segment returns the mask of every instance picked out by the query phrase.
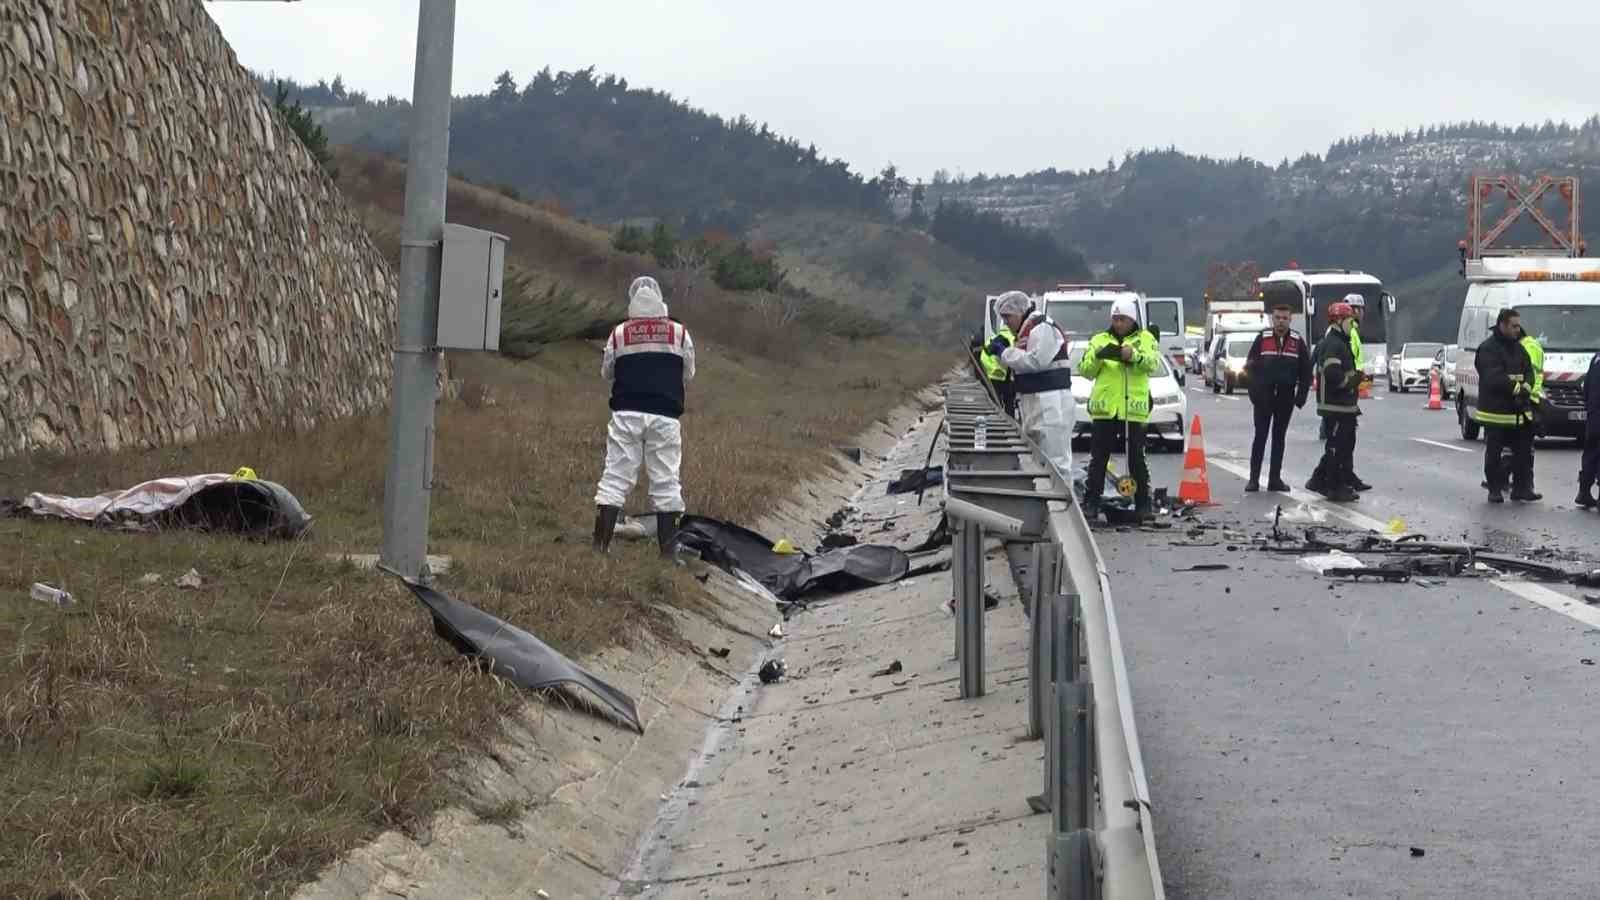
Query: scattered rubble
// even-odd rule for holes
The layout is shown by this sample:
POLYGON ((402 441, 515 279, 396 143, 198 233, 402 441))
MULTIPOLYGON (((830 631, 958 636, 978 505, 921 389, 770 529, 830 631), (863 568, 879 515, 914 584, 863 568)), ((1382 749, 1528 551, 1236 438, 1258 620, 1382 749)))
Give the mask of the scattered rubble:
POLYGON ((757 674, 762 684, 772 684, 780 681, 786 676, 786 663, 781 659, 772 659, 764 663, 757 674))

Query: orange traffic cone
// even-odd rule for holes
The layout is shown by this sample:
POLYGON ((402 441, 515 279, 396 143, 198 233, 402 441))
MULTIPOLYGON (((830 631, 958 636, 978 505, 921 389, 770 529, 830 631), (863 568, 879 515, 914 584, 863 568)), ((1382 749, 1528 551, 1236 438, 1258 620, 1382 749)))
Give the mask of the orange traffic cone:
POLYGON ((1443 408, 1441 385, 1438 370, 1432 370, 1430 381, 1430 393, 1426 408, 1429 410, 1442 410, 1443 408))
POLYGON ((1200 418, 1197 414, 1192 420, 1192 425, 1187 449, 1185 454, 1183 478, 1179 485, 1178 498, 1196 505, 1209 505, 1211 501, 1200 418))

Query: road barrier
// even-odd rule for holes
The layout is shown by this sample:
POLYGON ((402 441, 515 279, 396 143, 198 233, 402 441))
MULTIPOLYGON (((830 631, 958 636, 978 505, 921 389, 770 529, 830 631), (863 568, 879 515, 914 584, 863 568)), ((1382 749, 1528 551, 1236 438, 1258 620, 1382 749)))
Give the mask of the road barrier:
POLYGON ((1030 617, 1028 735, 1045 741, 1043 793, 1027 798, 1034 809, 1053 816, 1046 850, 1047 898, 1161 898, 1165 896, 1155 845, 1149 793, 1134 722, 1128 679, 1105 567, 1070 487, 1002 408, 986 381, 974 379, 946 384, 944 424, 948 451, 945 473, 945 510, 953 537, 952 575, 956 610, 956 653, 960 663, 960 695, 964 700, 984 694, 984 535, 1032 544, 1027 611, 1030 617))

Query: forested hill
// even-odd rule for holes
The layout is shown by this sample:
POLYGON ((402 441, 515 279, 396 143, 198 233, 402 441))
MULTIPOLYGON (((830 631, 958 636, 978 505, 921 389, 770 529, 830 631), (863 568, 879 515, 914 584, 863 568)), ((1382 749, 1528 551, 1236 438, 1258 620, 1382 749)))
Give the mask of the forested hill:
MULTIPOLYGON (((1578 175, 1590 190, 1600 189, 1600 116, 1579 125, 1556 123, 1510 127, 1475 122, 1425 127, 1401 134, 1371 135, 1339 141, 1325 152, 1269 165, 1246 158, 1226 160, 1194 156, 1171 149, 1132 153, 1102 169, 1079 172, 1042 171, 1020 176, 955 178, 938 172, 927 190, 927 202, 958 200, 1049 230, 1099 263, 1114 263, 1116 274, 1150 292, 1200 297, 1208 263, 1256 259, 1267 270, 1293 259, 1304 265, 1361 267, 1384 278, 1399 297, 1402 311, 1395 328, 1399 339, 1448 339, 1453 335, 1464 287, 1455 273, 1457 241, 1465 236, 1467 182, 1472 173, 1518 173, 1528 180, 1541 173, 1578 175)), ((1546 204, 1552 214, 1565 207, 1546 204)))
MULTIPOLYGON (((894 193, 910 187, 891 170, 868 178, 850 166, 744 116, 726 119, 689 106, 666 92, 631 86, 625 78, 597 75, 592 67, 572 72, 541 71, 520 87, 510 73, 503 73, 488 92, 457 97, 452 112, 451 167, 478 183, 501 185, 531 200, 552 199, 598 222, 637 217, 692 217, 692 224, 742 233, 758 213, 818 210, 884 214, 894 193)), ((336 80, 332 84, 290 85, 290 97, 314 111, 333 142, 403 156, 408 148, 409 103, 392 98, 376 102, 336 80)))
MULTIPOLYGON (((923 333, 958 333, 978 323, 978 297, 1013 287, 1028 289, 1090 274, 1083 256, 1048 233, 960 203, 928 204, 922 186, 911 184, 890 165, 871 177, 744 116, 727 119, 704 112, 661 91, 630 86, 624 78, 596 75, 593 67, 572 72, 540 71, 523 86, 504 72, 485 93, 459 96, 452 107, 451 170, 462 179, 612 228, 622 249, 650 248, 658 264, 668 269, 684 264, 679 241, 694 259, 745 240, 760 277, 726 279, 759 291, 794 285, 864 307, 885 319, 908 314, 923 333), (898 198, 906 200, 903 217, 892 211, 898 198)), ((403 158, 409 145, 410 105, 396 98, 377 100, 345 86, 341 79, 308 85, 260 79, 262 90, 292 117, 305 117, 324 132, 308 137, 403 158)))

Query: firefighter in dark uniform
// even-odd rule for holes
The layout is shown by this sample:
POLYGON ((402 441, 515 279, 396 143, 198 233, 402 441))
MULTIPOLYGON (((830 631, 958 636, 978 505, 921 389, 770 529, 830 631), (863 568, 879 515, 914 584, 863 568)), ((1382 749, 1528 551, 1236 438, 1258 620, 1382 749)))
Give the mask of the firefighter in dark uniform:
POLYGON ((1303 336, 1290 327, 1292 312, 1289 304, 1276 304, 1272 310, 1272 327, 1259 334, 1248 351, 1245 368, 1254 415, 1254 433, 1251 454, 1250 477, 1245 489, 1249 492, 1259 491, 1262 462, 1269 434, 1271 439, 1271 452, 1268 491, 1287 492, 1291 489, 1281 476, 1286 433, 1294 408, 1304 408, 1311 385, 1312 365, 1309 347, 1303 336))
POLYGON ((1314 359, 1318 383, 1318 412, 1328 426, 1328 436, 1323 457, 1305 486, 1309 489, 1340 503, 1360 499, 1351 485, 1355 439, 1355 424, 1359 414, 1359 387, 1363 373, 1356 364, 1348 330, 1353 319, 1350 305, 1339 301, 1328 308, 1329 330, 1317 347, 1314 359))
POLYGON ((1484 469, 1489 503, 1502 503, 1508 479, 1501 452, 1508 446, 1511 450, 1511 499, 1521 501, 1535 501, 1542 498, 1530 488, 1535 411, 1533 397, 1535 374, 1532 361, 1520 341, 1520 316, 1517 310, 1508 307, 1499 311, 1494 332, 1478 346, 1475 356, 1475 368, 1479 382, 1478 406, 1472 414, 1485 431, 1484 469))
POLYGON ((1583 389, 1587 413, 1578 494, 1575 502, 1580 508, 1591 509, 1600 505, 1591 490, 1600 474, 1600 353, 1592 357, 1584 380, 1583 389))

